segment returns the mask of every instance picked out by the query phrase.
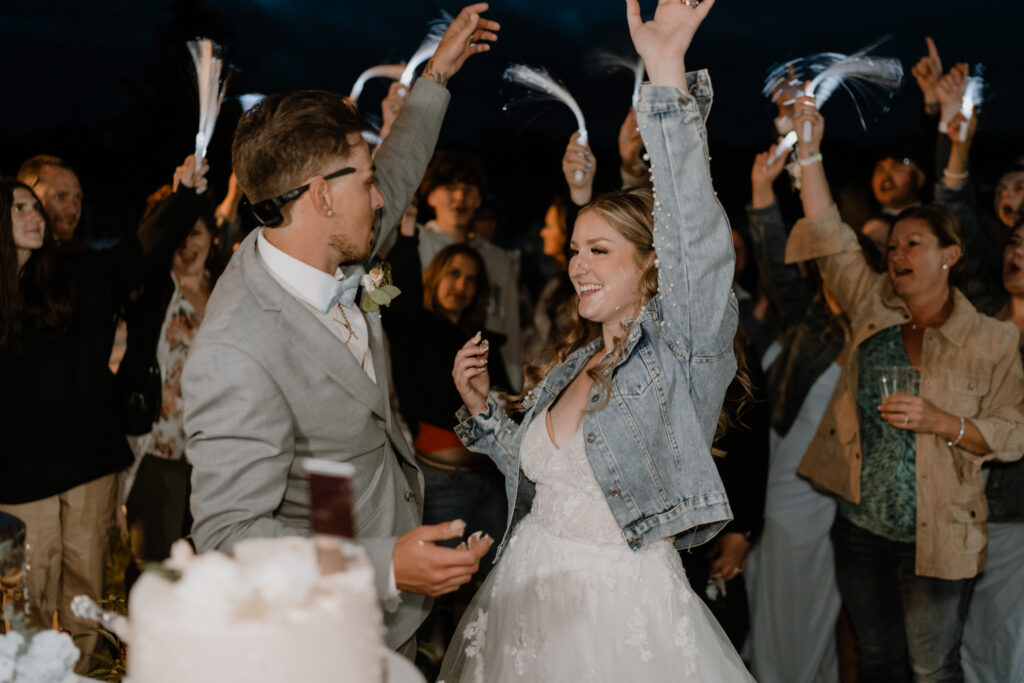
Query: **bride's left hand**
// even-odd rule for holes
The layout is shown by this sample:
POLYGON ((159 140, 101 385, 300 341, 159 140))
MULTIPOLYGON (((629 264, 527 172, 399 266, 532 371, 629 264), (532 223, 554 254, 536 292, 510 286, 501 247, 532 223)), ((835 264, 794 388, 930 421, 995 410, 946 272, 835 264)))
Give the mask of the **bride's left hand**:
POLYGON ((738 532, 727 532, 718 537, 713 546, 709 555, 711 562, 710 570, 712 577, 720 576, 727 581, 734 579, 740 574, 744 573, 746 568, 747 554, 750 544, 745 535, 738 532))

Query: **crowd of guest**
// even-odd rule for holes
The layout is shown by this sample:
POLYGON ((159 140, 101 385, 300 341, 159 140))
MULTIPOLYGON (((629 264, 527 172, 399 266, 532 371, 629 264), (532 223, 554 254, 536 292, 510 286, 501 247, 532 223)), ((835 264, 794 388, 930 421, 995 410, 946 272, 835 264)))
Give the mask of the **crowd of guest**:
MULTIPOLYGON (((1024 678, 1024 488, 1024 336, 1024 151, 998 178, 975 177, 971 155, 978 118, 959 113, 968 70, 962 63, 944 71, 934 44, 911 72, 922 93, 925 134, 882 154, 862 175, 874 195, 870 205, 834 201, 827 171, 843 161, 830 158, 826 119, 807 97, 780 106, 779 118, 808 131, 790 155, 767 150, 753 158, 749 187, 717 187, 720 193, 749 198, 746 220, 734 220, 735 288, 741 324, 735 347, 743 369, 729 390, 713 451, 735 517, 711 543, 682 552, 687 574, 759 681, 785 683, 844 681, 1010 681, 1024 678), (908 379, 894 390, 880 379, 898 370, 908 379)), ((173 542, 192 534, 191 471, 181 378, 209 301, 239 242, 257 225, 245 211, 235 176, 215 206, 206 178, 208 163, 190 155, 149 199, 140 223, 113 248, 96 250, 75 233, 87 197, 71 162, 42 154, 24 161, 15 178, 0 179, 0 451, 0 510, 24 520, 29 537, 28 607, 35 626, 69 629, 86 655, 101 647, 97 633, 70 612, 69 602, 77 593, 103 599, 111 547, 130 547, 129 585, 143 563, 165 559, 173 542), (118 325, 128 330, 123 359, 109 368, 118 325)), ((452 381, 452 365, 467 340, 487 341, 492 394, 513 404, 530 378, 523 373, 572 328, 576 308, 570 241, 576 214, 597 195, 595 154, 573 134, 561 159, 565 186, 542 189, 551 205, 530 230, 505 230, 502 248, 485 226, 501 190, 490 186, 480 155, 462 148, 436 151, 396 232, 376 249, 402 294, 381 310, 390 367, 375 369, 375 383, 390 383, 390 403, 424 479, 422 521, 429 525, 458 519, 498 540, 506 533, 505 480, 488 457, 466 449, 455 430, 461 399, 452 381)), ((619 166, 626 187, 652 182, 632 108, 619 131, 619 166)), ((426 622, 424 671, 434 672, 455 624, 450 617, 426 622)), ((456 615, 491 567, 496 546, 483 556, 478 574, 448 605, 456 615)), ((409 95, 395 84, 383 106, 385 138, 409 95)))

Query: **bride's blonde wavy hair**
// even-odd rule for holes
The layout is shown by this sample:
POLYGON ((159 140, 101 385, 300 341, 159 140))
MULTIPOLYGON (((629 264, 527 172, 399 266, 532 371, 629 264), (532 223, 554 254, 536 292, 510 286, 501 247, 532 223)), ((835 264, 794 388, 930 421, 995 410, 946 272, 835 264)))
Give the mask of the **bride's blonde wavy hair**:
MULTIPOLYGON (((633 187, 603 194, 580 209, 576 220, 588 213, 597 213, 633 246, 637 266, 648 264, 639 282, 641 298, 644 305, 658 293, 658 270, 653 241, 653 193, 649 187, 633 187)), ((580 318, 578 294, 574 293, 566 308, 568 323, 548 345, 538 362, 525 367, 523 394, 511 398, 510 409, 524 411, 523 399, 558 365, 576 351, 602 336, 602 324, 580 318)), ((615 338, 612 352, 605 355, 597 365, 586 371, 599 389, 600 400, 587 409, 592 411, 604 408, 611 398, 611 372, 625 354, 625 346, 632 323, 623 323, 623 334, 615 338)), ((737 377, 744 391, 744 397, 736 411, 739 415, 752 396, 742 344, 734 340, 737 364, 737 377)), ((716 438, 734 422, 723 410, 716 431, 716 438)))

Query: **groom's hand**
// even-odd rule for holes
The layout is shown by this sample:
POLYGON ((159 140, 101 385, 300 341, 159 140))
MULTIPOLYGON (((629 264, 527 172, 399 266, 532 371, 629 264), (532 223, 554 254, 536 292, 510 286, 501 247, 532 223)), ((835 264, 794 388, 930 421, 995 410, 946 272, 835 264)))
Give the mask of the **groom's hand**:
POLYGON ((398 538, 393 552, 393 563, 397 588, 402 591, 435 596, 453 592, 469 581, 479 568, 479 561, 491 547, 494 540, 487 536, 471 548, 461 549, 438 546, 435 542, 461 537, 465 531, 465 523, 459 520, 440 524, 421 526, 398 538))

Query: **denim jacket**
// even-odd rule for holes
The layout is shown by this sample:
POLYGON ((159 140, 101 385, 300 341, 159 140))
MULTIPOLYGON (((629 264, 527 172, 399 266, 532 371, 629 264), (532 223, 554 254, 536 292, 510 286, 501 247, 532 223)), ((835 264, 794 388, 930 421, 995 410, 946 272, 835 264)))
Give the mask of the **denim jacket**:
MULTIPOLYGON (((660 539, 674 536, 676 547, 690 547, 710 540, 732 516, 710 449, 725 392, 737 369, 732 346, 738 318, 737 303, 731 289, 734 257, 728 220, 712 188, 704 122, 712 98, 706 70, 687 75, 688 94, 675 88, 643 85, 637 109, 639 129, 651 158, 655 192, 654 241, 659 269, 659 292, 630 323, 623 358, 612 371, 610 401, 604 408, 585 413, 583 421, 586 455, 627 544, 635 550, 660 539)), ((483 412, 472 416, 463 406, 456 431, 469 449, 490 455, 506 477, 510 527, 517 500, 529 487, 520 485, 520 443, 532 419, 550 405, 603 346, 599 337, 558 364, 526 400, 528 407, 521 425, 514 423, 492 398, 483 412)), ((599 402, 598 387, 591 388, 590 401, 599 402)), ((510 535, 506 532, 499 557, 510 535)))

